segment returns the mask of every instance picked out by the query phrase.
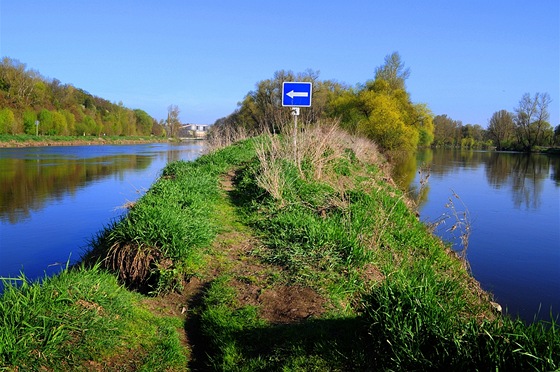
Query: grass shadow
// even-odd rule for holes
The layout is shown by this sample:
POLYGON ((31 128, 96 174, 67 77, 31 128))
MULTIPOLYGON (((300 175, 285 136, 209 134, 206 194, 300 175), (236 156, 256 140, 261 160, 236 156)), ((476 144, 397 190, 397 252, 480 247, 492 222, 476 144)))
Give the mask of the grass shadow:
POLYGON ((212 358, 213 364, 216 369, 228 370, 228 361, 234 359, 243 362, 234 368, 254 370, 278 371, 285 370, 327 370, 362 371, 371 369, 371 362, 370 358, 373 354, 368 351, 368 346, 366 328, 362 319, 358 317, 339 319, 315 319, 293 324, 278 324, 241 330, 230 333, 226 338, 230 340, 223 349, 219 349, 216 355, 212 358), (231 358, 231 345, 235 345, 235 358, 231 358))

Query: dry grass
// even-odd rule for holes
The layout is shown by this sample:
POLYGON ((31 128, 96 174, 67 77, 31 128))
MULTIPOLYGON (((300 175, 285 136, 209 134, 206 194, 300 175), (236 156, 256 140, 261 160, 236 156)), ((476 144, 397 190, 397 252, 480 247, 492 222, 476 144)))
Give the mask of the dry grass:
MULTIPOLYGON (((374 142, 364 138, 353 136, 340 128, 337 120, 328 120, 300 129, 295 140, 291 137, 295 133, 285 133, 281 136, 269 134, 266 141, 257 146, 256 151, 261 167, 257 176, 258 185, 283 204, 283 191, 286 186, 286 181, 282 167, 282 163, 291 160, 296 166, 302 179, 325 182, 338 191, 338 199, 332 201, 334 205, 346 205, 345 191, 353 186, 353 180, 337 172, 332 172, 338 161, 347 161, 349 156, 354 156, 361 164, 379 164, 383 158, 374 142), (304 163, 306 164, 305 171, 301 168, 304 163)), ((286 130, 290 131, 289 126, 285 126, 286 130)))
POLYGON ((279 162, 283 159, 282 154, 286 150, 282 149, 283 145, 277 138, 272 137, 270 142, 267 143, 263 142, 256 146, 256 153, 260 163, 260 171, 256 176, 257 185, 267 191, 274 199, 281 201, 283 200, 283 192, 286 181, 279 162))
POLYGON ((207 136, 207 141, 206 152, 211 153, 222 148, 229 146, 238 141, 242 140, 251 136, 251 134, 245 128, 241 127, 235 127, 231 125, 223 125, 219 126, 213 126, 207 136))
POLYGON ((118 273, 120 279, 127 283, 144 283, 150 275, 152 267, 157 258, 153 249, 139 246, 135 244, 127 244, 115 243, 110 248, 106 257, 103 262, 104 266, 110 270, 118 273))

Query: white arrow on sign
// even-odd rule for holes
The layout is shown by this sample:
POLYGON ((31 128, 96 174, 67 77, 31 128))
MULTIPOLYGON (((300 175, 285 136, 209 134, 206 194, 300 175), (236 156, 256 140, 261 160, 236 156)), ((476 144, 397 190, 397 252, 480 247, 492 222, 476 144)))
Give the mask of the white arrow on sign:
POLYGON ((285 94, 292 99, 295 97, 307 97, 309 96, 309 92, 296 92, 293 90, 285 94))

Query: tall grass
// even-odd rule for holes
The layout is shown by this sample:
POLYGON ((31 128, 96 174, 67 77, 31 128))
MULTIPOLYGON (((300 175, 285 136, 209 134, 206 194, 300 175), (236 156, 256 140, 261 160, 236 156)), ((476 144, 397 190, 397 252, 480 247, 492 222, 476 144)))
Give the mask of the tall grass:
POLYGON ((388 366, 394 370, 440 370, 445 369, 468 370, 491 370, 552 371, 560 368, 560 343, 557 324, 537 323, 527 327, 520 319, 515 320, 505 317, 493 319, 477 319, 467 314, 460 315, 461 305, 465 302, 460 298, 450 298, 447 294, 456 283, 447 280, 443 281, 431 275, 424 275, 415 281, 396 275, 385 281, 365 299, 365 319, 369 324, 370 341, 373 346, 372 364, 388 366))
MULTIPOLYGON (((238 172, 238 192, 244 196, 242 206, 247 212, 247 220, 260 234, 267 246, 257 253, 266 261, 286 269, 294 282, 310 286, 330 295, 333 300, 354 304, 352 312, 342 311, 347 316, 357 316, 361 320, 353 325, 352 332, 360 333, 359 329, 367 330, 367 336, 360 336, 360 353, 365 359, 354 363, 353 368, 392 370, 438 370, 450 367, 459 369, 554 370, 560 366, 559 338, 556 324, 545 325, 541 323, 527 327, 522 322, 503 317, 493 312, 490 295, 482 290, 456 255, 429 232, 429 228, 419 222, 404 195, 386 182, 386 176, 374 148, 361 153, 354 145, 362 142, 348 137, 331 126, 312 128, 302 132, 297 142, 302 146, 296 153, 290 146, 293 142, 290 137, 276 136, 267 138, 256 147, 257 159, 238 172), (364 271, 371 265, 375 266, 380 275, 368 278, 364 271)), ((235 339, 219 350, 223 358, 234 346, 236 362, 246 366, 258 362, 271 367, 271 361, 265 361, 278 351, 265 351, 256 359, 235 339)), ((305 369, 333 366, 334 355, 327 356, 328 362, 307 350, 307 358, 299 367, 305 369)), ((285 369, 300 357, 299 351, 293 350, 283 357, 291 362, 282 365, 285 369)), ((262 334, 249 324, 244 324, 242 334, 262 334)), ((465 216, 452 209, 457 224, 468 223, 465 216)), ((463 240, 468 238, 461 224, 463 240)), ((222 339, 218 332, 212 332, 216 339, 222 339)), ((231 338, 232 334, 221 328, 231 338)))
POLYGON ((176 326, 164 319, 157 319, 139 306, 139 295, 127 291, 118 284, 116 278, 96 267, 89 270, 83 269, 65 270, 56 276, 44 279, 40 282, 30 282, 23 275, 16 279, 4 280, 4 291, 0 298, 0 367, 16 370, 89 370, 95 365, 103 365, 109 362, 117 366, 126 366, 130 361, 129 354, 131 350, 140 355, 154 354, 160 366, 176 367, 187 362, 182 348, 165 349, 158 346, 164 342, 178 341, 176 326), (165 337, 158 332, 168 330, 165 337))
POLYGON ((161 176, 145 195, 134 205, 123 219, 116 221, 101 232, 91 242, 91 249, 84 258, 90 262, 101 262, 104 267, 118 274, 121 279, 132 287, 145 291, 164 292, 180 288, 185 275, 189 275, 197 264, 197 249, 209 245, 216 235, 219 228, 214 217, 216 203, 220 198, 219 175, 232 166, 232 161, 240 161, 255 154, 248 149, 246 142, 201 157, 193 162, 180 161, 168 164, 163 170, 161 176))

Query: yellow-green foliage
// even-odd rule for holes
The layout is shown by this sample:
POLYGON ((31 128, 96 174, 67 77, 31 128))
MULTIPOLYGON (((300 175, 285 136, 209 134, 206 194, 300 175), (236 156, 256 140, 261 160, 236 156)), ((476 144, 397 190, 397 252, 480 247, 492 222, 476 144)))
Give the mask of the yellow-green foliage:
POLYGON ((387 94, 370 91, 361 93, 360 98, 369 112, 367 119, 362 121, 358 124, 357 131, 362 134, 378 142, 381 146, 387 150, 413 150, 417 147, 419 140, 419 132, 412 126, 406 124, 406 117, 403 112, 399 109, 399 102, 393 97, 387 94))
POLYGON ((364 87, 354 92, 348 91, 333 99, 330 114, 340 117, 342 126, 352 132, 364 135, 373 140, 382 148, 389 151, 401 150, 408 151, 413 150, 418 146, 429 146, 433 140, 434 125, 432 119, 433 115, 425 104, 416 104, 411 101, 409 93, 405 90, 405 80, 408 75, 408 70, 402 71, 404 66, 396 52, 386 58, 386 64, 377 69, 375 79, 366 83, 364 87))
POLYGON ((0 110, 0 134, 13 134, 14 132, 14 125, 16 124, 13 112, 8 108, 5 108, 0 110))

